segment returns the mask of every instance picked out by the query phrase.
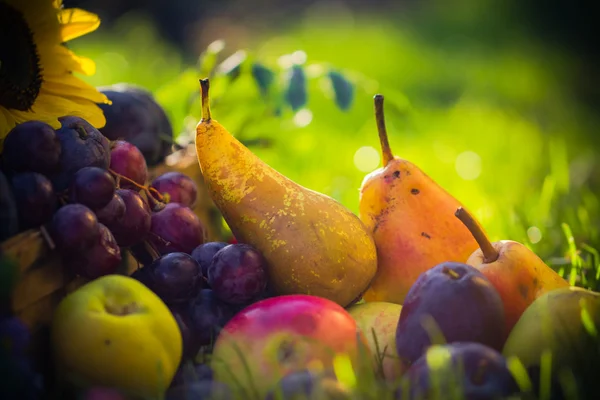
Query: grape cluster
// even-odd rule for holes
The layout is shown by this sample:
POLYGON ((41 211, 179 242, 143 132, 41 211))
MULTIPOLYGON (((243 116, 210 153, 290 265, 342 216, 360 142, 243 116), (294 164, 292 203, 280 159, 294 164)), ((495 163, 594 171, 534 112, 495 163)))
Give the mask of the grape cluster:
MULTIPOLYGON (((1 162, 2 172, 8 182, 14 207, 13 218, 19 222, 17 232, 29 229, 40 229, 50 244, 60 255, 64 265, 73 273, 89 279, 94 279, 117 271, 124 258, 124 253, 141 244, 147 245, 151 254, 160 256, 179 251, 190 252, 205 241, 205 227, 191 209, 195 204, 198 191, 193 179, 179 173, 166 173, 148 183, 149 174, 145 157, 135 145, 123 140, 110 140, 81 117, 67 116, 59 119, 62 126, 56 130, 41 121, 29 121, 18 125, 10 131, 5 140, 1 162)), ((143 257, 137 251, 132 251, 133 256, 143 257)), ((141 263, 149 263, 146 257, 141 263)))

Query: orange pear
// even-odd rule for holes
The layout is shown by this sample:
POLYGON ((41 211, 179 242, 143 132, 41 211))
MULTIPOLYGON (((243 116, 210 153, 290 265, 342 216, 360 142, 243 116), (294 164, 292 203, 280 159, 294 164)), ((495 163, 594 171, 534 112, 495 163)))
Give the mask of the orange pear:
POLYGON ((569 283, 540 259, 534 252, 521 243, 510 240, 503 240, 491 243, 484 231, 473 216, 465 209, 459 207, 454 214, 467 227, 479 244, 479 248, 467 259, 467 264, 477 268, 487 277, 499 293, 504 305, 506 322, 506 334, 510 333, 512 329, 528 306, 537 298, 554 289, 569 287, 569 283))
POLYGON ((376 275, 364 297, 366 301, 382 301, 402 304, 410 288, 420 274, 442 262, 448 261, 465 262, 470 254, 477 248, 477 244, 465 226, 455 219, 452 213, 462 204, 445 190, 413 163, 393 155, 389 144, 385 125, 382 95, 376 95, 374 99, 376 120, 383 154, 383 166, 364 177, 360 192, 359 216, 372 234, 377 248, 378 268, 376 275))

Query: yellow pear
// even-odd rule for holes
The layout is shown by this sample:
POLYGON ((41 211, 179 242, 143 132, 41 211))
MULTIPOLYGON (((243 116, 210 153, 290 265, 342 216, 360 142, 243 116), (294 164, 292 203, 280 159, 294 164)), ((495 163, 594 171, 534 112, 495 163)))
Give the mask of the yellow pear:
POLYGON ((261 160, 228 132, 224 126, 211 117, 209 106, 209 80, 201 80, 202 92, 202 120, 197 124, 196 141, 197 157, 210 195, 238 241, 252 245, 263 254, 266 260, 270 287, 274 294, 308 294, 323 297, 345 306, 358 298, 367 288, 377 269, 376 249, 373 239, 360 219, 335 199, 297 184, 274 169, 261 160))

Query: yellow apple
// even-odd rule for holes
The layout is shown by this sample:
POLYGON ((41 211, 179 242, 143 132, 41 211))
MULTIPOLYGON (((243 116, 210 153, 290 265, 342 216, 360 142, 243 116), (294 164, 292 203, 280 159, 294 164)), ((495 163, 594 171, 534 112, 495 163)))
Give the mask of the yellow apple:
POLYGON ((403 365, 397 356, 396 347, 396 331, 402 308, 402 306, 394 303, 375 301, 377 302, 367 302, 354 305, 346 309, 355 320, 359 328, 365 336, 377 367, 381 368, 381 372, 386 380, 392 382, 400 378, 404 371, 403 365))
POLYGON ((117 388, 129 395, 149 399, 161 399, 169 386, 182 357, 182 337, 176 321, 166 305, 151 290, 135 279, 120 275, 108 275, 87 283, 65 297, 55 311, 52 324, 52 346, 57 367, 63 378, 77 386, 103 386, 117 388))

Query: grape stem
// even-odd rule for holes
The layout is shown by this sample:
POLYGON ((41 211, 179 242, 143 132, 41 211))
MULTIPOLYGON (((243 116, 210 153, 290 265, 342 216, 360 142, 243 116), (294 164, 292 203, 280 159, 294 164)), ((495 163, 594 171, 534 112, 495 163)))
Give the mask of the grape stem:
POLYGON ((142 185, 127 177, 118 173, 110 168, 109 170, 110 173, 115 176, 117 186, 118 188, 121 180, 125 181, 142 190, 149 196, 153 197, 153 199, 157 200, 164 203, 164 199, 161 193, 154 188, 142 185))
POLYGON ((56 246, 48 231, 45 226, 41 225, 39 229, 42 236, 50 249, 50 250, 54 250, 56 247, 56 246))

